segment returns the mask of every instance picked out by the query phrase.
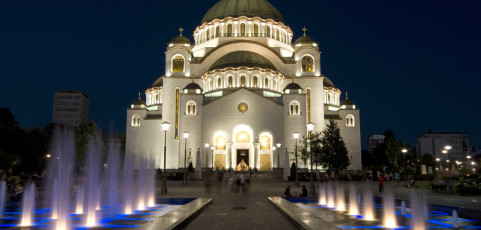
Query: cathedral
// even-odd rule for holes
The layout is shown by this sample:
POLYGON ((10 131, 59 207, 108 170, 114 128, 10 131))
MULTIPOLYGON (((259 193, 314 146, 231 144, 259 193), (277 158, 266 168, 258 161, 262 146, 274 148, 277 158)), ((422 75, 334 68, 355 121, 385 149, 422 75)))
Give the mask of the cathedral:
MULTIPOLYGON (((197 26, 191 39, 182 34, 183 28, 179 29, 180 35, 171 39, 166 48, 165 74, 154 81, 151 87, 145 90, 145 101, 139 96, 127 110, 126 139, 126 153, 154 157, 158 168, 176 169, 183 168, 192 163, 195 168, 221 168, 237 170, 244 170, 250 167, 263 171, 286 168, 294 161, 295 145, 304 137, 308 136, 308 124, 314 127, 312 132, 322 132, 331 119, 336 122, 346 145, 350 162, 347 170, 361 170, 360 115, 355 103, 347 97, 341 101, 341 92, 330 79, 322 74, 319 44, 303 30, 303 34, 293 42, 293 32, 277 9, 265 0, 220 0, 207 11, 202 20, 201 24, 197 26), (295 139, 293 134, 299 134, 299 139, 295 139)), ((304 165, 299 161, 299 168, 307 168, 309 164, 304 165)))

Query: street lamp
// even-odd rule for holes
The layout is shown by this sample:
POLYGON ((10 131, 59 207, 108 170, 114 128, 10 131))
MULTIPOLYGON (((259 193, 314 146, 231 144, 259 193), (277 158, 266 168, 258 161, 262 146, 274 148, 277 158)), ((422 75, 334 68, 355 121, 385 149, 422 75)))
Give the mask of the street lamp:
POLYGON ((310 169, 311 173, 310 178, 311 183, 310 192, 311 195, 315 195, 315 190, 313 176, 314 178, 312 164, 313 164, 312 151, 311 136, 313 129, 314 131, 315 124, 311 122, 307 124, 308 136, 309 145, 310 159, 310 169))
POLYGON ((405 182, 407 180, 406 175, 406 166, 407 168, 406 163, 407 163, 406 160, 405 154, 406 154, 408 150, 404 148, 404 149, 401 150, 403 154, 404 158, 404 172, 405 176, 404 178, 405 182))
POLYGON ((299 186, 299 184, 297 172, 298 165, 297 158, 297 141, 300 135, 300 134, 296 132, 297 133, 293 133, 293 137, 296 141, 295 148, 295 175, 294 173, 295 177, 295 185, 298 186, 299 186))
POLYGON ((212 172, 214 169, 214 148, 215 150, 214 146, 211 146, 212 156, 212 172))
POLYGON ((164 160, 163 158, 164 164, 164 171, 163 180, 161 188, 161 194, 167 194, 166 176, 166 134, 171 124, 166 121, 161 124, 161 125, 164 132, 164 160))
POLYGON ((442 153, 446 154, 446 157, 447 161, 446 159, 447 164, 448 178, 449 190, 452 195, 453 191, 453 190, 450 178, 450 170, 449 155, 449 151, 452 147, 450 145, 446 145, 446 147, 445 145, 442 151, 442 153))
POLYGON ((183 131, 184 143, 185 143, 184 150, 184 171, 185 169, 183 180, 184 178, 184 185, 188 184, 187 183, 187 179, 186 175, 187 173, 187 169, 186 162, 187 158, 186 156, 187 150, 186 146, 187 140, 189 137, 189 132, 185 131, 184 133, 183 131))
POLYGON ((278 154, 277 159, 277 168, 280 168, 279 164, 280 162, 280 157, 279 159, 280 155, 279 151, 280 152, 281 143, 277 143, 276 145, 277 147, 278 152, 277 156, 278 154))
POLYGON ((209 143, 205 143, 206 152, 205 150, 206 154, 206 162, 205 160, 206 164, 205 166, 207 172, 208 170, 207 171, 208 163, 208 151, 210 144, 209 143))

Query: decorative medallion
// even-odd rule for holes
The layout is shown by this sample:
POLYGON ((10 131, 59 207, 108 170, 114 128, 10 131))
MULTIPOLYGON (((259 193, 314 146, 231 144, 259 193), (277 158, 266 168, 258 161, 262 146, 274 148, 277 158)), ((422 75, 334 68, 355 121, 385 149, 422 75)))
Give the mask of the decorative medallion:
POLYGON ((248 111, 248 105, 244 102, 242 102, 238 104, 237 108, 239 112, 244 113, 248 111))

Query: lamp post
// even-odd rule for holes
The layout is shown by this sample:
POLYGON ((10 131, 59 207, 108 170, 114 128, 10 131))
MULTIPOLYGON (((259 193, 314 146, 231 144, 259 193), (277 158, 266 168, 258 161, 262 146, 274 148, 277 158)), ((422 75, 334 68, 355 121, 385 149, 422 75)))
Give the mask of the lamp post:
POLYGON ((407 165, 406 166, 407 161, 406 163, 406 158, 405 154, 406 154, 408 150, 404 148, 400 151, 402 151, 404 159, 404 174, 405 178, 404 176, 405 184, 407 179, 406 171, 407 165))
POLYGON ((313 130, 314 130, 315 124, 310 122, 310 123, 307 124, 308 136, 309 145, 310 159, 310 169, 311 173, 310 178, 311 185, 310 189, 310 193, 311 195, 315 195, 315 189, 313 177, 314 177, 312 165, 313 162, 312 153, 311 135, 313 130))
POLYGON ((207 170, 208 164, 208 151, 210 144, 206 143, 205 142, 205 146, 206 150, 205 149, 206 156, 206 160, 205 163, 206 161, 205 167, 206 165, 205 169, 206 167, 206 171, 209 171, 207 170))
POLYGON ((214 146, 211 146, 211 148, 212 154, 211 152, 212 156, 211 154, 212 160, 212 162, 211 160, 212 164, 212 172, 214 169, 214 148, 215 150, 214 146))
POLYGON ((452 147, 450 145, 446 145, 446 147, 445 145, 442 151, 442 153, 446 154, 446 157, 447 161, 446 159, 447 164, 448 176, 449 192, 452 194, 453 194, 453 190, 450 178, 450 168, 449 155, 449 151, 452 147))
POLYGON ((161 124, 161 125, 164 132, 164 160, 163 158, 164 163, 164 167, 163 180, 161 188, 161 194, 167 194, 166 175, 166 134, 171 124, 166 121, 161 124))
POLYGON ((294 172, 295 180, 295 185, 298 186, 299 186, 299 184, 297 172, 298 165, 297 158, 297 141, 300 135, 300 134, 296 132, 297 133, 293 133, 293 137, 296 141, 295 148, 295 174, 294 172))
POLYGON ((440 163, 440 158, 437 158, 435 159, 437 163, 436 162, 437 166, 436 169, 437 171, 439 166, 440 168, 440 164, 439 161, 440 163))
POLYGON ((280 157, 279 159, 280 155, 279 151, 280 152, 281 143, 278 143, 276 144, 278 152, 277 157, 277 168, 280 168, 279 162, 280 164, 280 157))
POLYGON ((187 171, 187 165, 186 167, 187 158, 186 156, 187 150, 186 146, 187 140, 189 137, 189 132, 185 131, 184 133, 183 131, 184 143, 185 143, 184 150, 184 172, 185 170, 183 178, 184 185, 188 184, 187 183, 187 175, 186 177, 187 171))

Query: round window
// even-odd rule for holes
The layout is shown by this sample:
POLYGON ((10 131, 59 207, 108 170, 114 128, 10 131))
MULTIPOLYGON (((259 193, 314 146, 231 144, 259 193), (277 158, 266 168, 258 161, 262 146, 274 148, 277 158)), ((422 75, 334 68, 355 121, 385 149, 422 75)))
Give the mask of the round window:
POLYGON ((242 102, 238 104, 237 108, 239 112, 244 113, 248 111, 248 105, 244 102, 242 102))

